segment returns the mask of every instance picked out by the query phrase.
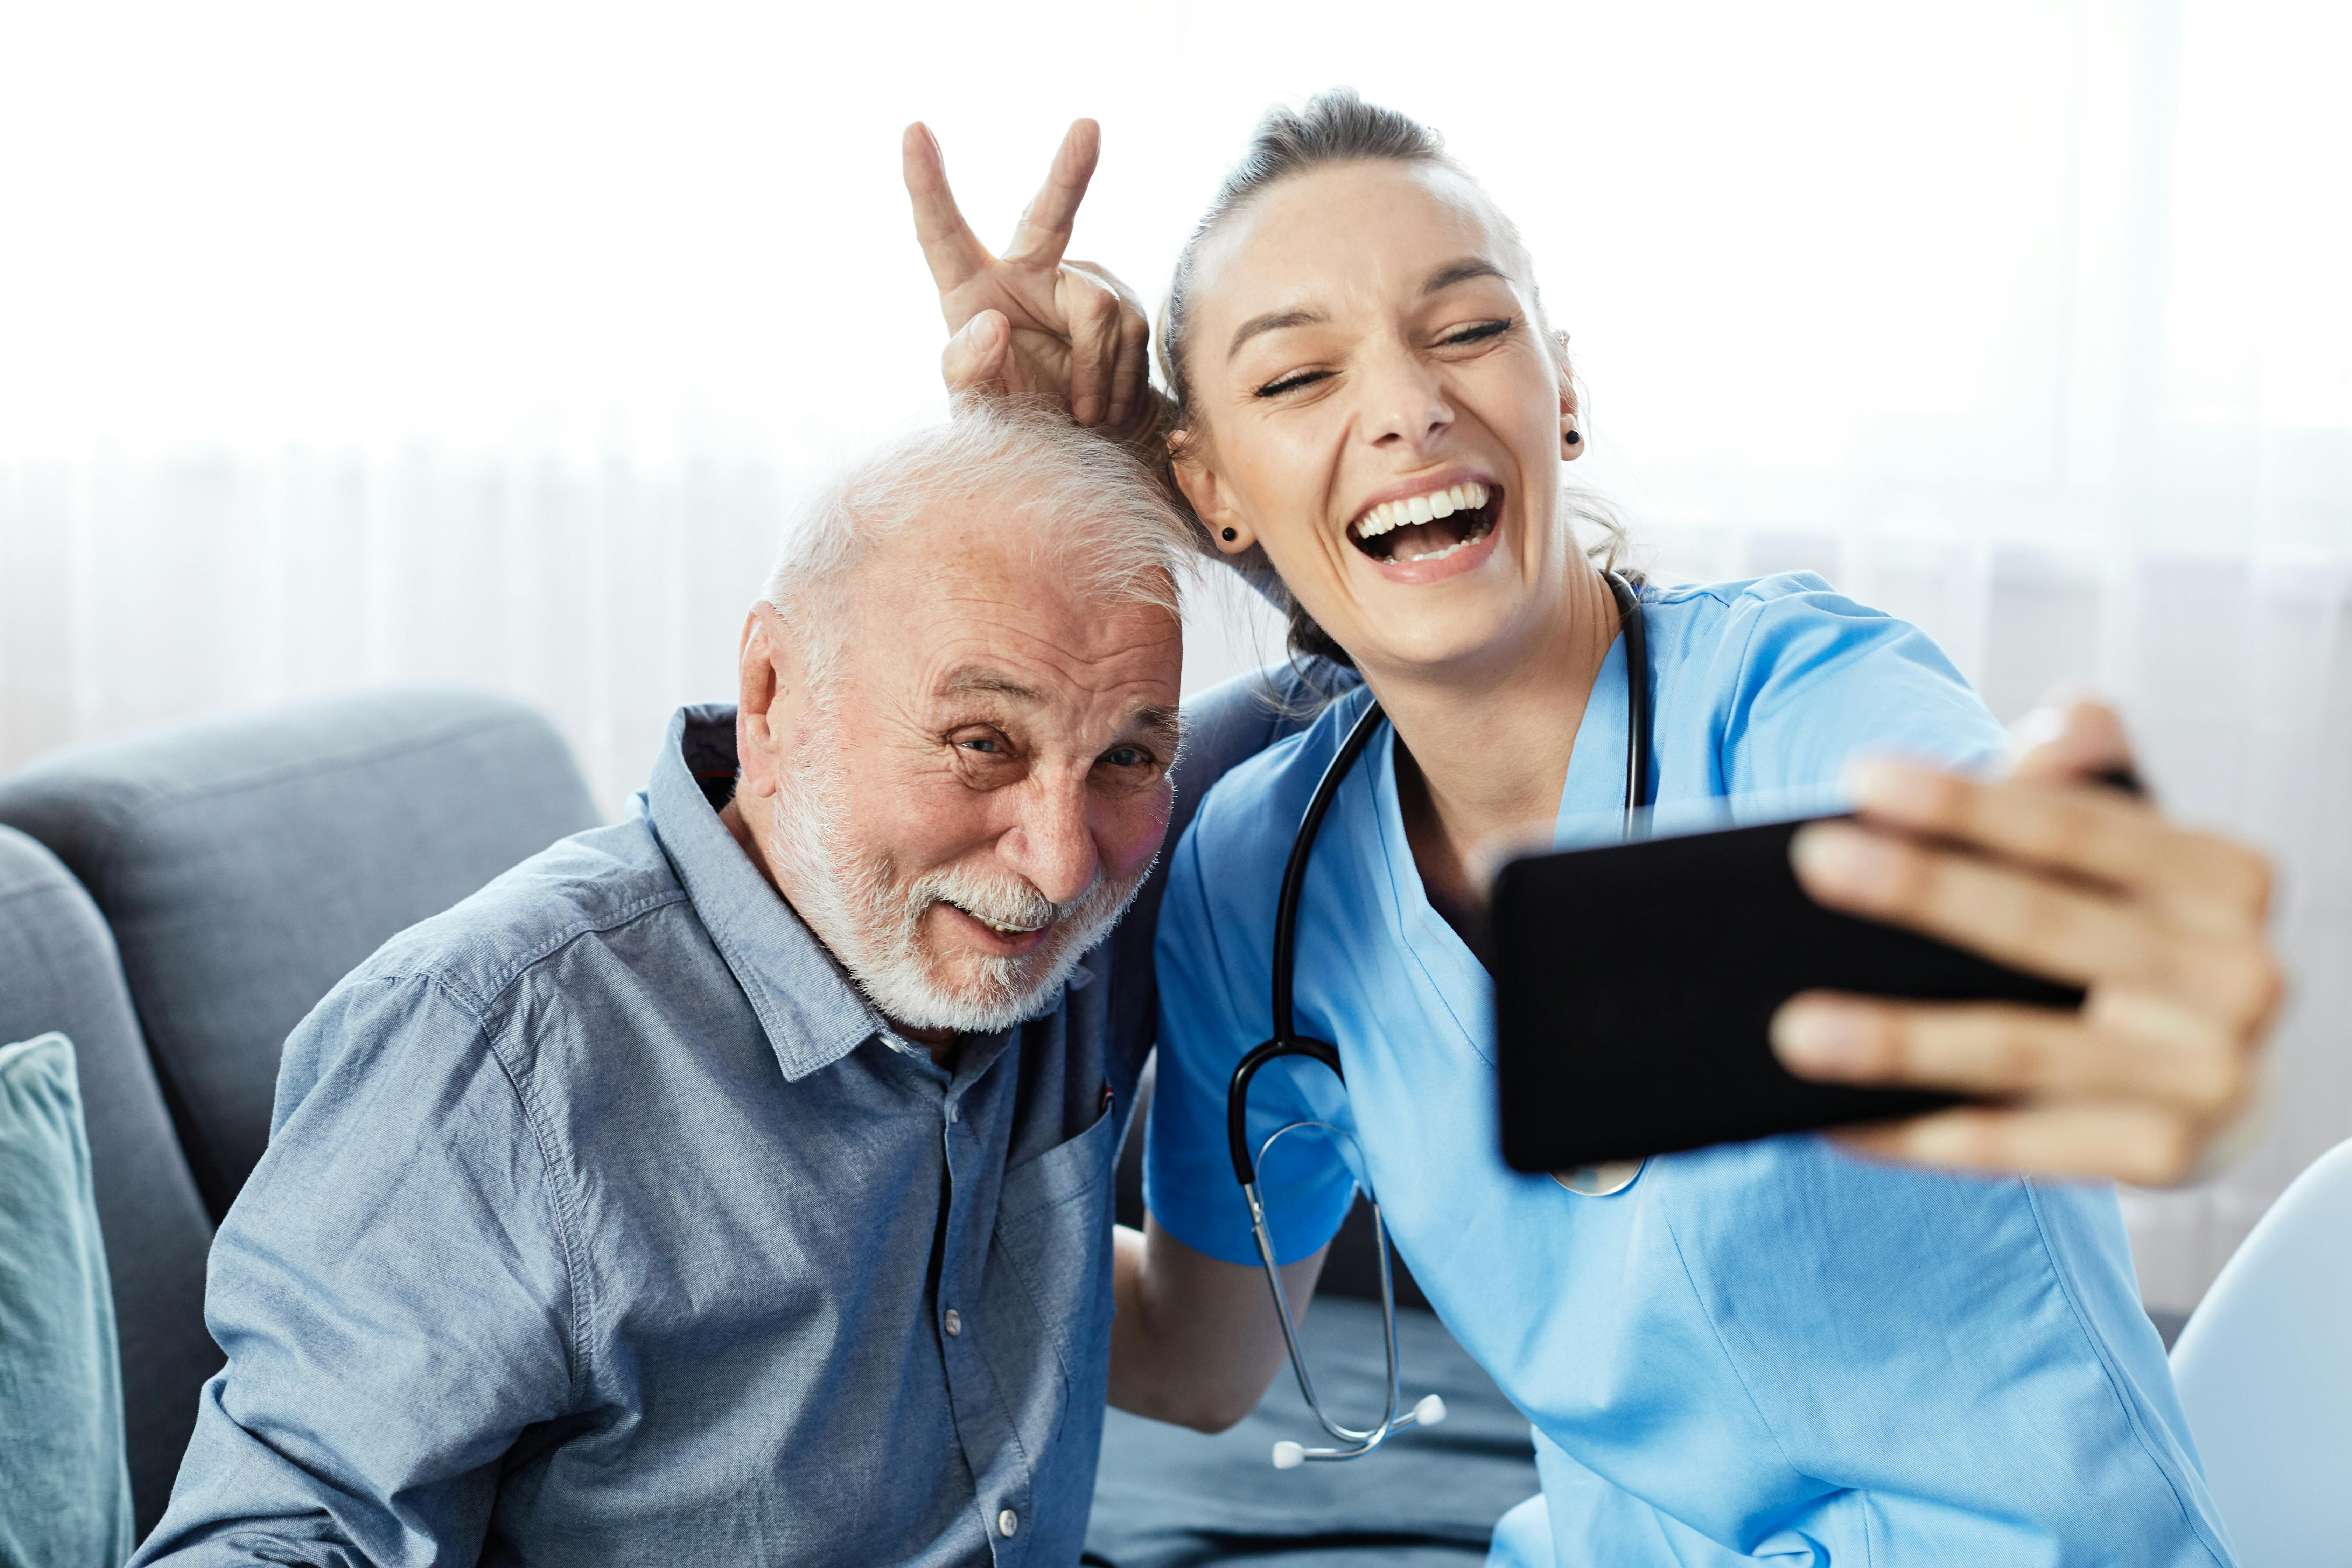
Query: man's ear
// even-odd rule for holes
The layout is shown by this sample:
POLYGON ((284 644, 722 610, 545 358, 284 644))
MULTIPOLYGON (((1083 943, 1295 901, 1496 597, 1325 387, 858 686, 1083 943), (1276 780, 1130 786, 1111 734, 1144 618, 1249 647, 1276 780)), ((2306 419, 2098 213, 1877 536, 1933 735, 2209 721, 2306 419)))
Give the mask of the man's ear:
POLYGON ((740 790, 761 797, 774 794, 779 778, 781 737, 793 731, 795 717, 805 694, 798 641, 789 636, 779 613, 764 601, 755 604, 747 616, 739 647, 739 699, 736 738, 740 790))
POLYGON ((1203 526, 1209 531, 1212 544, 1224 555, 1243 554, 1255 543, 1253 530, 1239 517, 1215 468, 1205 461, 1187 432, 1174 432, 1169 437, 1171 471, 1179 488, 1203 526))

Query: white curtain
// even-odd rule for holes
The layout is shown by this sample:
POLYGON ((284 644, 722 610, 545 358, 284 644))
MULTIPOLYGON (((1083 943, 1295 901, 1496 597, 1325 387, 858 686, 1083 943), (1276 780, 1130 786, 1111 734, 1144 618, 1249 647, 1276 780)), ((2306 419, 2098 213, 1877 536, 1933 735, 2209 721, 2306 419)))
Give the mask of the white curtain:
MULTIPOLYGON (((2062 681, 2120 696, 2168 804, 2269 846, 2285 869, 2279 925, 2298 973, 2275 1129, 2239 1170, 2202 1190, 2128 1198, 2148 1299, 2185 1308, 2292 1173, 2352 1128, 2352 95, 2341 90, 2352 29, 2341 6, 2282 0, 2001 0, 1969 7, 1520 5, 1457 8, 1164 0, 1074 16, 1064 7, 456 6, 18 6, 0 16, 0 767, 71 742, 304 693, 420 679, 493 685, 541 703, 566 728, 609 811, 637 784, 671 705, 729 695, 735 631, 790 498, 832 457, 935 408, 938 325, 896 177, 898 128, 929 119, 982 234, 1002 237, 1072 114, 1103 121, 1107 153, 1076 247, 1154 292, 1191 218, 1263 104, 1344 80, 1438 124, 1527 232, 1556 321, 1571 331, 1591 411, 1585 479, 1616 500, 1661 573, 1726 578, 1805 565, 1935 633, 2006 719, 2062 681)), ((1264 614, 1214 584, 1195 606, 1190 689, 1278 652, 1264 614)))

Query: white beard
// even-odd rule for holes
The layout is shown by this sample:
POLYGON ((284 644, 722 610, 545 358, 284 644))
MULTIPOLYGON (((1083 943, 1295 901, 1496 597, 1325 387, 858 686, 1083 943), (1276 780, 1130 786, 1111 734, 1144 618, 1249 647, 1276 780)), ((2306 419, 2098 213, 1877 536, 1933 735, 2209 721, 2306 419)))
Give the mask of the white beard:
POLYGON ((835 740, 824 715, 813 715, 804 731, 797 766, 781 775, 766 848, 795 890, 793 901, 798 912, 884 1017, 909 1028, 990 1034, 1047 1012, 1076 963, 1126 911, 1151 867, 1117 884, 1100 878, 1072 903, 1056 904, 1020 879, 997 880, 961 868, 932 872, 902 885, 891 856, 863 852, 845 840, 833 806, 845 796, 835 740), (943 901, 989 921, 1029 929, 1051 920, 1055 927, 1037 952, 1015 956, 964 955, 959 962, 970 977, 950 982, 939 972, 945 966, 924 950, 919 928, 926 912, 943 901))

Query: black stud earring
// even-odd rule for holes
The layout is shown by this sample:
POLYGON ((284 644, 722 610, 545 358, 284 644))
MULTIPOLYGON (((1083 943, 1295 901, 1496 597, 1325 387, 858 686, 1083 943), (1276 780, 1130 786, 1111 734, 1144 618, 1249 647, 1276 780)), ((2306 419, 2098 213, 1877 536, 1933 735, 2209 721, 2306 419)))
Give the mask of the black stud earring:
POLYGON ((1564 432, 1563 442, 1564 446, 1573 447, 1580 444, 1581 440, 1580 435, 1575 430, 1571 428, 1564 432))
POLYGON ((1222 530, 1222 539, 1228 542, 1234 542, 1237 537, 1237 531, 1232 527, 1226 527, 1222 530))

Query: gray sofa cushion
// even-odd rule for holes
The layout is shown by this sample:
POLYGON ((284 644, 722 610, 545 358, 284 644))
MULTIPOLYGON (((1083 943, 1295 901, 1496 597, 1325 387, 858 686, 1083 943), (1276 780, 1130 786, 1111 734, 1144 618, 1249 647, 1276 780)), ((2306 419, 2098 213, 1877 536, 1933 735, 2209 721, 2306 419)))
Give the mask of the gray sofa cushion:
POLYGON ((55 1032, 0 1047, 0 1564, 26 1568, 117 1568, 134 1543, 130 1486, 125 1464, 115 1325, 70 1041, 55 1032))
POLYGON ((203 1324, 202 1301, 211 1227, 182 1156, 148 1061, 109 931, 85 890, 48 850, 21 834, 0 826, 0 1040, 25 1038, 56 1029, 75 1041, 79 1083, 117 1322, 128 1452, 138 1526, 142 1531, 160 1518, 194 1421, 200 1385, 223 1362, 203 1324))
POLYGON ((217 1220, 266 1147, 280 1046, 289 1030, 341 977, 394 933, 458 901, 517 862, 598 820, 568 746, 542 716, 509 700, 459 690, 393 690, 306 703, 58 753, 0 783, 0 818, 47 844, 89 889, 113 931, 154 1066, 199 1192, 217 1220))

